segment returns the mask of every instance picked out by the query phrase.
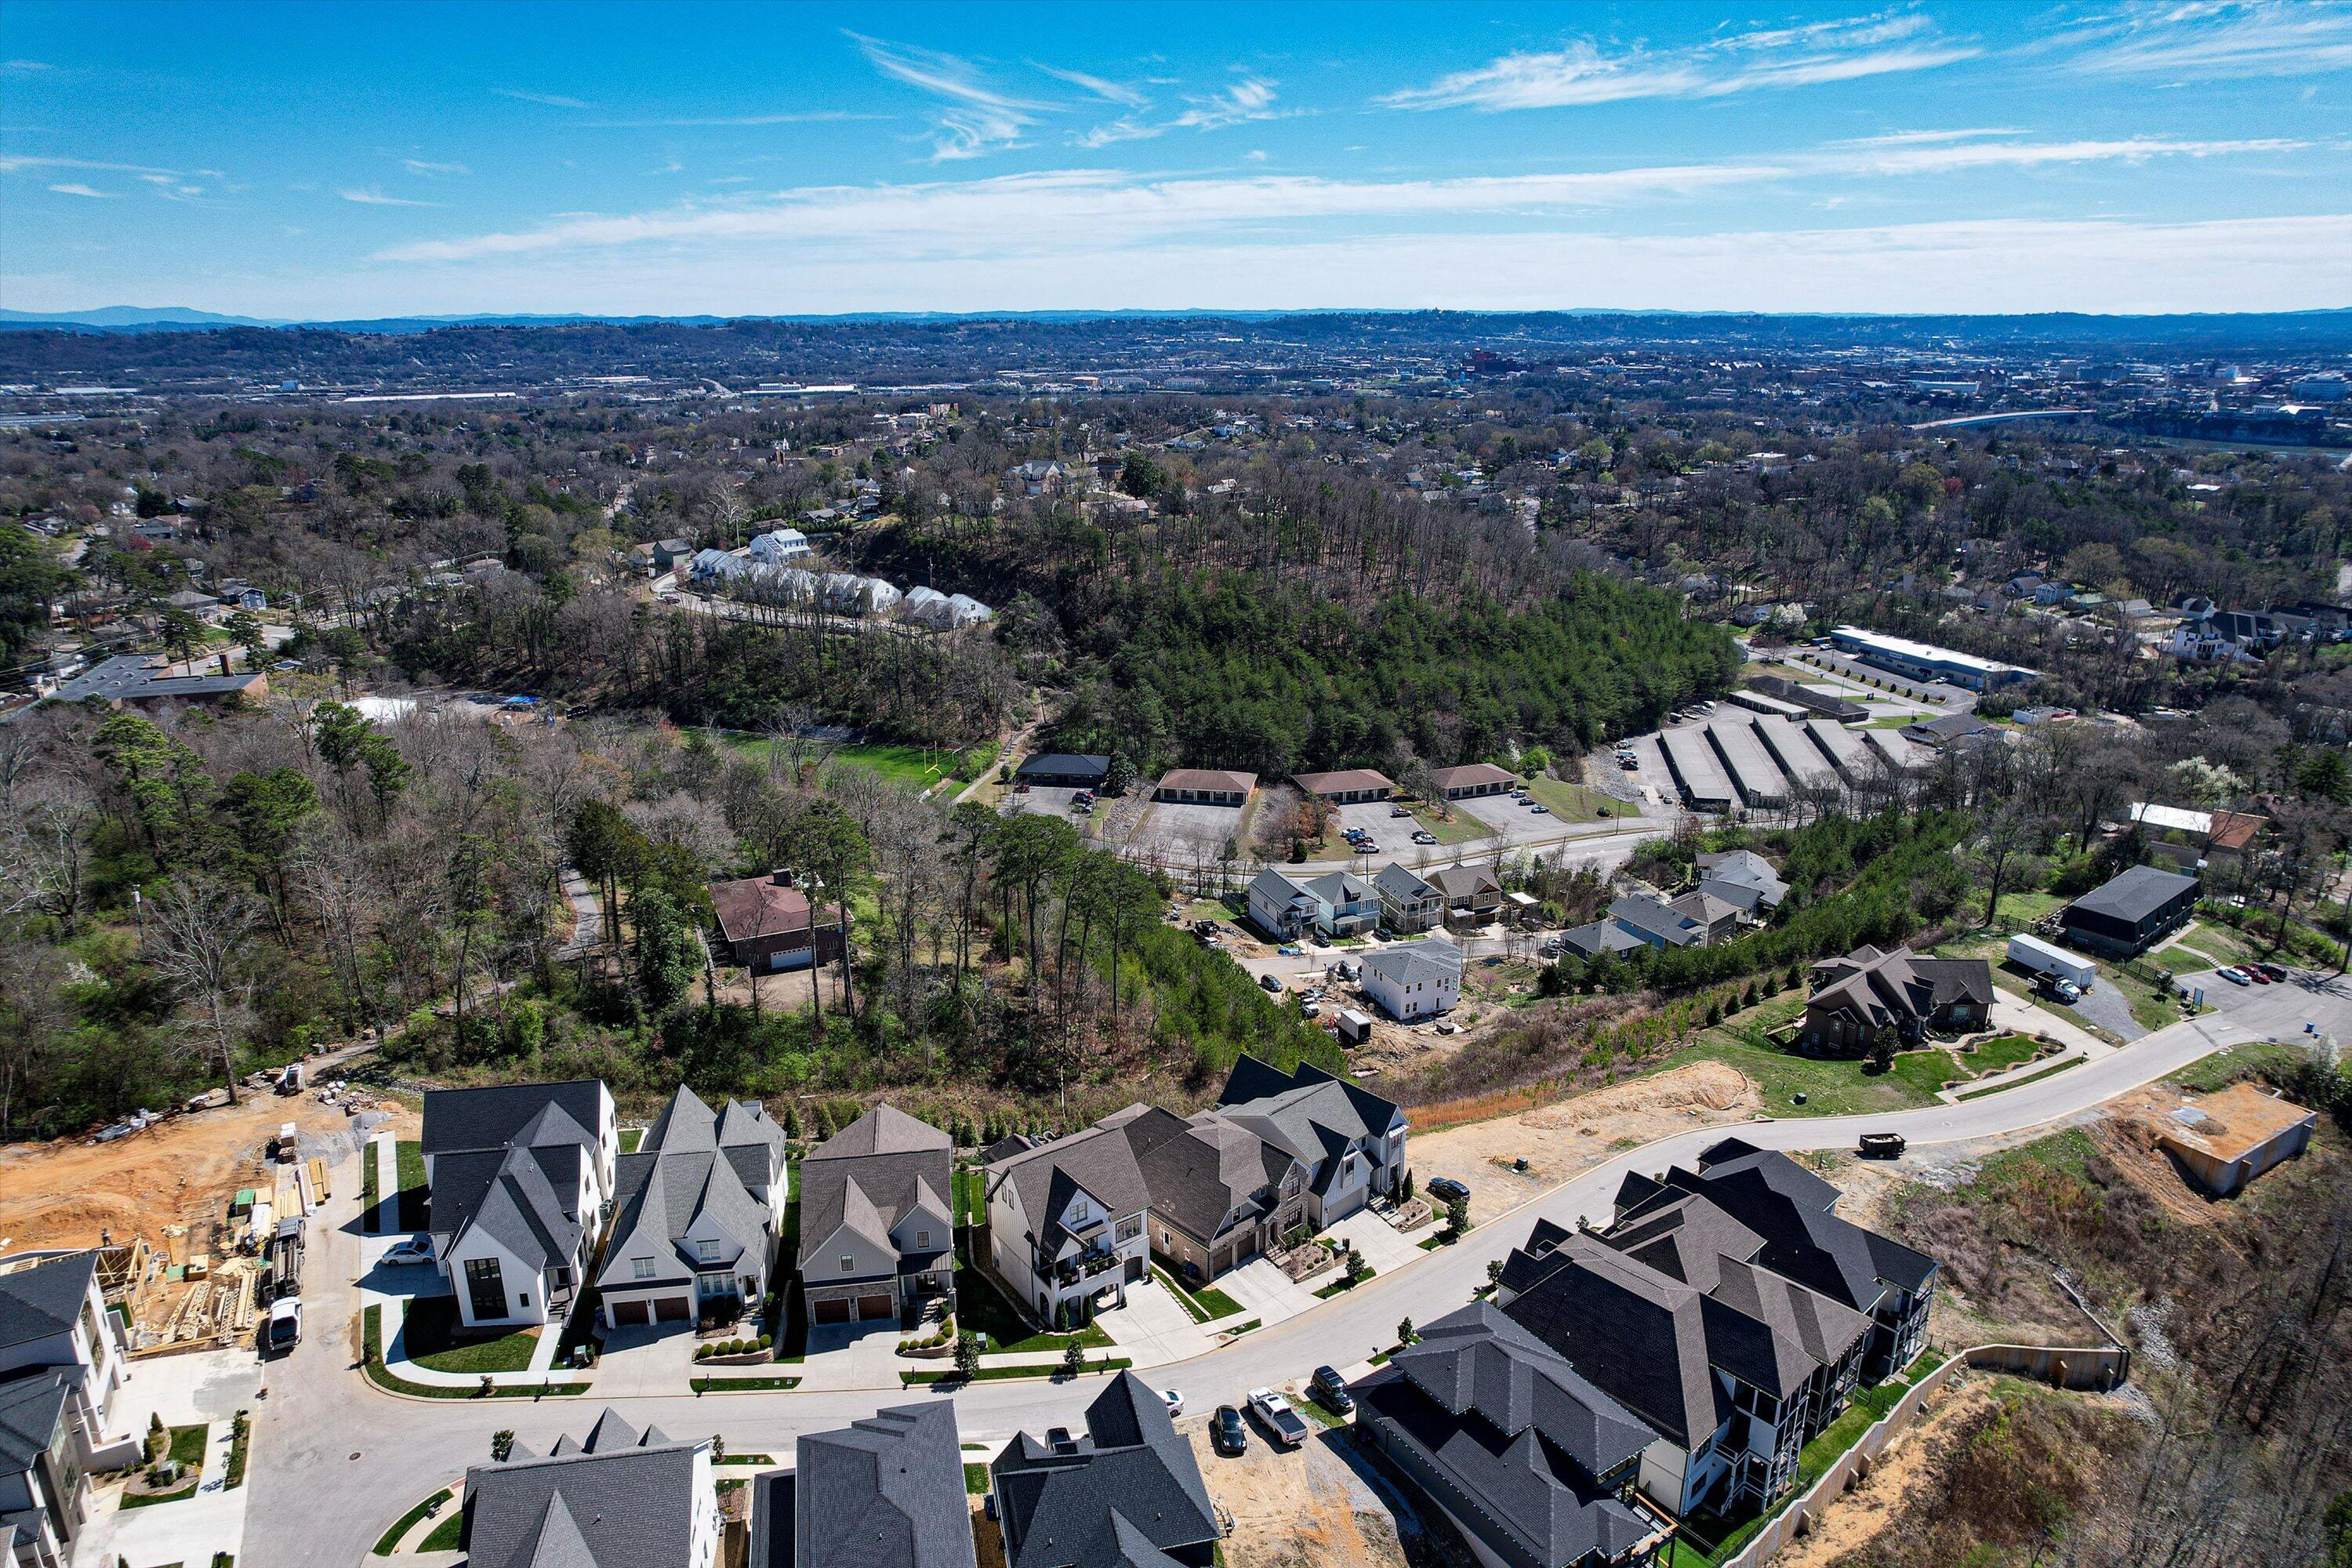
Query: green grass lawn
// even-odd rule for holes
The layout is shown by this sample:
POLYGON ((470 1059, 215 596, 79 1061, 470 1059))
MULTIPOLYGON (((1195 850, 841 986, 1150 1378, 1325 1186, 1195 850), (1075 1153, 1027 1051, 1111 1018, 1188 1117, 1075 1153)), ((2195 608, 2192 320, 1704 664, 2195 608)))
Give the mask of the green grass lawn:
POLYGON ((405 1311, 404 1336, 410 1361, 428 1369, 447 1373, 474 1374, 527 1370, 540 1333, 537 1327, 478 1337, 466 1334, 460 1326, 457 1303, 452 1296, 412 1300, 405 1311))
POLYGON ((1437 838, 1441 847, 1474 843, 1489 832, 1487 825, 1463 809, 1462 803, 1454 803, 1454 815, 1451 820, 1441 819, 1433 808, 1415 802, 1411 808, 1416 824, 1437 838))
POLYGON ((799 1376, 761 1375, 737 1377, 698 1375, 690 1379, 691 1389, 696 1394, 734 1393, 786 1391, 798 1386, 802 1380, 799 1376))
POLYGON ((2041 1069, 1999 1084, 1971 1090, 1958 1096, 1960 1100, 1972 1100, 2029 1084, 2080 1065, 2088 1058, 2077 1057, 2059 1061, 2041 1069))
MULTIPOLYGON (((1064 1369, 1058 1365, 982 1367, 967 1377, 951 1368, 939 1371, 901 1371, 902 1387, 912 1387, 971 1382, 1059 1378, 1064 1375, 1064 1369)), ((1130 1359, 1124 1357, 1101 1357, 1087 1361, 1086 1373, 1125 1370, 1133 1366, 1130 1359)))
POLYGON ((967 1495, 979 1496, 987 1493, 992 1486, 989 1467, 983 1463, 966 1462, 963 1467, 967 1495))
POLYGON ((985 1336, 990 1352, 1059 1351, 1074 1341, 1087 1349, 1108 1348, 1114 1342, 1097 1324, 1090 1323, 1076 1332, 1063 1333, 1033 1331, 990 1280, 975 1268, 960 1262, 955 1272, 957 1302, 956 1314, 960 1330, 985 1336))
POLYGON ((1331 1283, 1317 1290, 1314 1294, 1319 1299, 1327 1299, 1353 1289, 1358 1285, 1367 1282, 1375 1276, 1376 1270, 1368 1268, 1360 1279, 1351 1283, 1342 1275, 1331 1283))
POLYGON ((635 1153, 640 1146, 646 1131, 641 1128, 622 1129, 619 1135, 619 1149, 621 1153, 635 1153))
POLYGON ((1529 794, 1560 821, 1582 823, 1639 816, 1637 806, 1614 798, 1586 784, 1537 775, 1528 785, 1529 794))
POLYGON ((362 1175, 361 1200, 361 1214, 363 1234, 376 1234, 378 1223, 376 1206, 379 1199, 377 1170, 378 1161, 372 1142, 362 1142, 361 1162, 362 1175))
POLYGON ((425 1230, 428 1223, 428 1205, 429 1191, 420 1142, 404 1139, 396 1143, 396 1164, 399 1187, 396 1225, 403 1231, 425 1230))
MULTIPOLYGON (((396 1376, 383 1366, 381 1306, 369 1304, 362 1311, 363 1372, 370 1381, 389 1393, 428 1399, 464 1399, 483 1397, 478 1386, 452 1386, 417 1384, 396 1376)), ((532 1400, 587 1394, 591 1385, 583 1382, 550 1383, 496 1386, 487 1397, 532 1400)))
POLYGON ((1736 1068, 1758 1084, 1769 1115, 1787 1117, 1875 1113, 1932 1103, 1934 1099, 1899 1073, 1866 1075, 1859 1060, 1808 1058, 1782 1050, 1769 1040, 1770 1032, 1801 1015, 1804 999, 1801 991, 1789 991, 1726 1019, 1724 1024, 1702 1032, 1694 1043, 1663 1058, 1650 1071, 1664 1071, 1701 1060, 1717 1060, 1736 1068), (1793 1104, 1794 1095, 1805 1094, 1805 1105, 1793 1104))
POLYGON ((416 1504, 383 1532, 374 1547, 374 1555, 393 1555, 402 1538, 437 1503, 446 1503, 453 1495, 452 1489, 444 1488, 416 1504))
POLYGON ((420 1552, 457 1551, 463 1528, 463 1511, 457 1510, 437 1523, 420 1543, 418 1549, 420 1552))
POLYGON ((2309 1054, 2298 1047, 2283 1043, 2252 1042, 2231 1047, 2226 1053, 2213 1053, 2168 1075, 2166 1081, 2197 1093, 2211 1093, 2246 1078, 2258 1076, 2268 1070, 2283 1073, 2309 1059, 2309 1054))
POLYGON ((203 1467, 208 1424, 199 1423, 186 1426, 175 1426, 169 1428, 170 1440, 169 1458, 188 1470, 199 1470, 203 1467))
POLYGON ((1195 1322, 1204 1322, 1238 1312, 1242 1309, 1229 1295, 1213 1287, 1194 1291, 1181 1283, 1167 1270, 1155 1263, 1152 1267, 1152 1273, 1185 1308, 1195 1322))

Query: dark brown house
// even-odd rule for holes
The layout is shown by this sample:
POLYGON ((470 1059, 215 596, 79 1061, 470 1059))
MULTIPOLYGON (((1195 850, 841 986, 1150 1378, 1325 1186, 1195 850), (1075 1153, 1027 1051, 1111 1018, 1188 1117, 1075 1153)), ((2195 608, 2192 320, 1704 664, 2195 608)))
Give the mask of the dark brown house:
POLYGON ((709 884, 709 891, 720 930, 725 962, 764 972, 790 971, 839 959, 843 951, 839 905, 812 906, 804 893, 793 885, 793 873, 779 869, 765 876, 709 884))
POLYGON ((1844 956, 1813 964, 1814 989, 1807 1004, 1798 1046, 1808 1055, 1862 1055, 1881 1027, 1892 1026, 1905 1041, 1914 1041, 1928 1031, 1964 1032, 1986 1027, 1993 997, 1990 963, 1983 959, 1938 959, 1919 956, 1904 947, 1886 953, 1868 945, 1844 956))

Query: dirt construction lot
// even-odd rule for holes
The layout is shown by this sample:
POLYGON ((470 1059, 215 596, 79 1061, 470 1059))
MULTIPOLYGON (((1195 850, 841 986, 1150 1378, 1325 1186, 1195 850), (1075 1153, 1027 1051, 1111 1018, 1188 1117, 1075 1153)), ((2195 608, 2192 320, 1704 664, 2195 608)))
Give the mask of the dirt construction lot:
POLYGON ((1688 1128, 1745 1121, 1762 1111, 1760 1093, 1742 1073, 1722 1063, 1702 1062, 1654 1076, 1622 1083, 1518 1114, 1412 1137, 1412 1163, 1423 1187, 1432 1176, 1449 1176, 1470 1187, 1472 1223, 1484 1225, 1618 1152, 1688 1128), (1525 1173, 1512 1170, 1513 1161, 1524 1157, 1528 1163, 1525 1173))
MULTIPOLYGON (((238 1187, 257 1185, 264 1175, 264 1146, 284 1121, 294 1121, 304 1139, 303 1152, 335 1165, 353 1151, 350 1121, 339 1108, 322 1105, 310 1094, 285 1097, 243 1090, 240 1104, 177 1116, 129 1137, 96 1146, 76 1140, 10 1147, 0 1152, 0 1252, 41 1247, 97 1245, 104 1230, 119 1244, 139 1234, 161 1247, 164 1226, 184 1223, 186 1211, 221 1205, 238 1187)), ((415 1112, 396 1108, 391 1126, 402 1136, 415 1136, 415 1112)))
POLYGON ((1315 1428, 1300 1450, 1283 1452, 1273 1449, 1254 1426, 1248 1450, 1234 1458, 1215 1453, 1209 1441, 1205 1420, 1183 1422, 1212 1499, 1234 1515, 1236 1528, 1223 1543, 1222 1561, 1230 1568, 1404 1568, 1406 1562, 1391 1501, 1366 1481, 1356 1467, 1364 1462, 1339 1447, 1353 1441, 1344 1429, 1315 1428))

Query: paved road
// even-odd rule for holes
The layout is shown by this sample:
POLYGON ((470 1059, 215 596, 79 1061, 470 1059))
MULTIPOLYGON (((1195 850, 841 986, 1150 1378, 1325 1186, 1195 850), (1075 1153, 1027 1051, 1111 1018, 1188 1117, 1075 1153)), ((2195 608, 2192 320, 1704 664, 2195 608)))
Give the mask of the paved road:
MULTIPOLYGON (((357 1563, 381 1531, 408 1507, 488 1456, 491 1432, 508 1426, 541 1452, 563 1431, 584 1429, 603 1400, 411 1402, 383 1395, 359 1379, 352 1348, 335 1329, 352 1312, 358 1250, 355 1200, 337 1198, 310 1307, 313 1338, 271 1371, 258 1430, 244 1562, 247 1568, 301 1568, 357 1563)), ((1604 1221, 1623 1173, 1688 1161, 1727 1130, 1695 1130, 1615 1157, 1465 1239, 1312 1310, 1202 1357, 1154 1370, 1155 1380, 1181 1390, 1193 1411, 1239 1400, 1247 1388, 1300 1378, 1319 1363, 1347 1365, 1391 1342, 1401 1317, 1423 1323, 1460 1306, 1538 1215, 1570 1226, 1580 1215, 1604 1221)), ((1749 1123, 1738 1134, 1759 1146, 1783 1149, 1850 1148, 1861 1130, 1899 1131, 1918 1145, 2009 1134, 2073 1115, 2256 1033, 2219 1016, 2182 1023, 2055 1077, 1973 1101, 1864 1118, 1801 1119, 1749 1123)), ((886 1405, 953 1397, 967 1440, 1072 1422, 1103 1381, 1096 1376, 1075 1383, 982 1384, 957 1394, 857 1392, 637 1398, 616 1402, 634 1424, 654 1423, 675 1438, 720 1432, 732 1450, 787 1455, 797 1434, 837 1426, 886 1405)))

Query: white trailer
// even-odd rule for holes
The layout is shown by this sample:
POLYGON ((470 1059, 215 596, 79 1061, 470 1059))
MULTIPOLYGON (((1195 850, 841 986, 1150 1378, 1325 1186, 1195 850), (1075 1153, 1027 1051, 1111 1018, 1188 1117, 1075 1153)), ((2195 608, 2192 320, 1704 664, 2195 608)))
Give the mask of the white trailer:
POLYGON ((2032 936, 2020 933, 2010 938, 2006 955, 2011 962, 2038 975, 2068 980, 2086 993, 2092 988, 2098 972, 2094 963, 2032 936))

